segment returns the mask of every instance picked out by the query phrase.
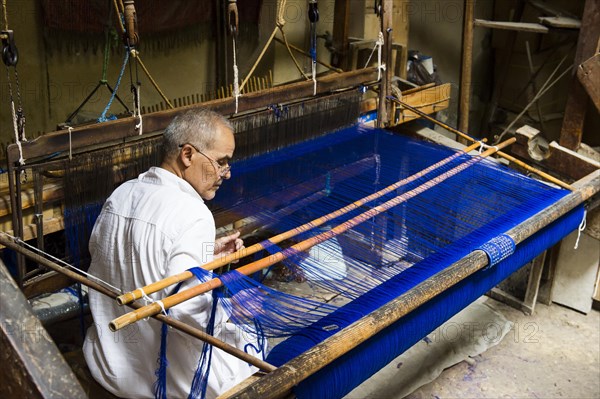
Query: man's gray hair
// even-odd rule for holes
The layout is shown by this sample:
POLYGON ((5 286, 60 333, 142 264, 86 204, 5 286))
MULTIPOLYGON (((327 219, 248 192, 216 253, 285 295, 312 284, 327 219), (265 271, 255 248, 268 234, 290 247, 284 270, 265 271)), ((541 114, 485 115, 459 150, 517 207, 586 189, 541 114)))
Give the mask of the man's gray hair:
POLYGON ((199 151, 210 150, 214 142, 217 129, 219 126, 228 128, 233 130, 229 121, 222 115, 205 108, 192 110, 178 116, 173 120, 165 130, 163 134, 163 160, 179 154, 180 148, 183 144, 189 143, 195 146, 199 151))

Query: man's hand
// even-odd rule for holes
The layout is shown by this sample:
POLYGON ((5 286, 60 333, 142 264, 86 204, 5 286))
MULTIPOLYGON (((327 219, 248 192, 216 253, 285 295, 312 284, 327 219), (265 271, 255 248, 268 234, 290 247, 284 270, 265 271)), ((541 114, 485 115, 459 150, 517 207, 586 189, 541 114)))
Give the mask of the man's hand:
POLYGON ((244 248, 243 240, 240 237, 239 239, 240 233, 238 230, 238 232, 215 240, 215 244, 214 257, 222 257, 230 254, 244 248))

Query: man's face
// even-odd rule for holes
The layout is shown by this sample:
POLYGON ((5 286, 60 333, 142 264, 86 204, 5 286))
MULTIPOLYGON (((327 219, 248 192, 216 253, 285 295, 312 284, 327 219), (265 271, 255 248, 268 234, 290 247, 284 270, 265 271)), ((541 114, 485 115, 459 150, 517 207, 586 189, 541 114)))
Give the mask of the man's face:
POLYGON ((215 196, 216 192, 224 180, 232 177, 228 167, 235 148, 235 144, 233 132, 228 128, 219 124, 212 147, 201 152, 192 147, 191 164, 185 171, 184 178, 199 194, 205 200, 212 200, 215 196))

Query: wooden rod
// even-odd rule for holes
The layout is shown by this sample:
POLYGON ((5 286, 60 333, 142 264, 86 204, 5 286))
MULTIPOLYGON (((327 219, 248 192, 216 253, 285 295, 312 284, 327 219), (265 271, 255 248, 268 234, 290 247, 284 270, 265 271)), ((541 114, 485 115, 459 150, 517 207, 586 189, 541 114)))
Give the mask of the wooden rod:
MULTIPOLYGON (((468 168, 482 159, 515 142, 516 138, 511 138, 483 152, 479 157, 473 158, 449 170, 411 190, 402 194, 352 218, 329 230, 300 242, 284 250, 236 269, 240 273, 246 275, 252 274, 281 261, 296 253, 305 251, 318 244, 334 237, 420 194, 468 168)), ((115 331, 146 317, 160 313, 163 309, 168 309, 192 298, 222 286, 222 281, 217 277, 206 282, 164 298, 160 301, 142 307, 117 318, 109 323, 109 329, 115 331)))
MULTIPOLYGON (((462 154, 467 153, 479 147, 479 143, 475 143, 469 147, 446 158, 411 176, 401 180, 385 188, 358 200, 344 207, 290 230, 267 239, 273 244, 277 244, 283 241, 322 225, 331 220, 337 218, 393 191, 400 187, 413 181, 423 176, 457 158, 462 154)), ((117 302, 121 305, 126 304, 143 297, 143 294, 149 295, 175 284, 193 277, 193 272, 186 271, 158 281, 124 294, 117 297, 117 302)), ((207 270, 213 270, 265 249, 262 243, 257 243, 249 247, 240 250, 221 258, 211 261, 201 267, 207 270)))
POLYGON ((468 132, 469 123, 470 101, 472 74, 473 37, 473 26, 474 16, 475 0, 467 0, 464 2, 463 25, 462 50, 461 74, 460 78, 459 103, 459 129, 464 132, 468 132))
MULTIPOLYGON (((237 392, 232 396, 240 399, 261 398, 265 399, 282 397, 291 391, 292 387, 296 385, 357 346, 436 296, 487 265, 489 260, 483 251, 475 250, 462 259, 364 317, 268 374, 237 392)), ((559 218, 600 191, 600 171, 596 171, 575 183, 576 190, 542 211, 521 223, 506 233, 518 244, 559 218)))
MULTIPOLYGON (((158 313, 154 318, 164 323, 193 337, 201 340, 232 355, 253 365, 263 371, 273 371, 275 367, 228 344, 208 334, 201 330, 173 318, 158 313)), ((112 290, 86 277, 49 260, 30 250, 25 248, 14 242, 12 238, 0 231, 0 244, 5 246, 48 268, 67 276, 75 281, 83 284, 111 298, 116 298, 117 294, 112 290)), ((135 303, 128 305, 135 309, 140 307, 141 305, 135 303)))
MULTIPOLYGON (((567 190, 574 191, 574 188, 570 185, 542 171, 523 162, 508 154, 498 150, 497 155, 507 160, 516 164, 530 172, 535 174, 567 190)), ((475 142, 478 141, 467 134, 433 118, 425 113, 395 98, 390 98, 395 102, 412 112, 446 129, 471 142, 475 142)))

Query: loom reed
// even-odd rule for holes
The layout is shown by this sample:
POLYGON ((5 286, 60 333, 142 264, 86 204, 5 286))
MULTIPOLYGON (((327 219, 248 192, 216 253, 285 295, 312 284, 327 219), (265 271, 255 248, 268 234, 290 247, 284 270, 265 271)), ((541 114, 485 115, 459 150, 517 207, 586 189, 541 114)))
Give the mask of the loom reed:
MULTIPOLYGON (((512 138, 482 152, 479 157, 473 158, 461 164, 417 187, 352 218, 327 231, 293 245, 285 250, 273 254, 269 256, 248 264, 237 269, 240 274, 250 275, 285 259, 294 253, 303 252, 320 243, 330 239, 412 198, 466 169, 485 157, 489 156, 514 143, 516 139, 512 138)), ((194 297, 205 293, 222 286, 223 282, 216 277, 208 281, 162 299, 160 304, 156 302, 142 307, 117 318, 108 324, 111 331, 116 331, 139 320, 159 313, 164 309, 168 309, 194 297)))

